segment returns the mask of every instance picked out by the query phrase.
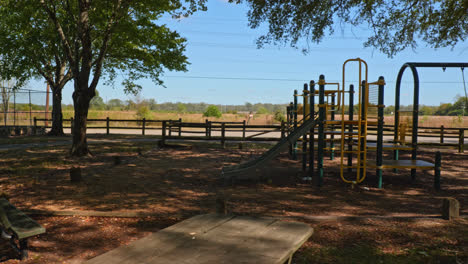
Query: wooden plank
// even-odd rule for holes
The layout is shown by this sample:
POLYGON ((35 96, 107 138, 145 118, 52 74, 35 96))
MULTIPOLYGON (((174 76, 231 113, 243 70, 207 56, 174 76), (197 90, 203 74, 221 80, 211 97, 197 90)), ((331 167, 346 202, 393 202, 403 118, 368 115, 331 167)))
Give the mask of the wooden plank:
MULTIPOLYGON (((383 149, 386 150, 412 150, 412 147, 408 145, 390 144, 383 144, 383 149)), ((371 142, 367 142, 366 144, 367 148, 371 150, 375 150, 377 147, 377 143, 371 142)))
POLYGON ((42 234, 46 232, 45 228, 32 219, 12 205, 5 199, 1 197, 0 202, 0 210, 4 211, 4 216, 6 216, 10 226, 9 227, 18 237, 18 239, 22 239, 37 235, 42 234))
MULTIPOLYGON (((252 261, 249 263, 274 263, 281 264, 285 263, 290 256, 309 239, 313 232, 312 228, 302 223, 292 222, 276 221, 270 225, 258 230, 243 242, 246 247, 257 255, 262 255, 275 261, 268 262, 252 261)), ((234 258, 239 253, 235 252, 231 252, 231 256, 234 258)))
POLYGON ((87 264, 126 264, 139 263, 143 264, 148 263, 158 263, 148 261, 173 249, 187 241, 190 241, 193 233, 197 234, 204 233, 217 226, 229 221, 232 217, 219 216, 212 214, 206 214, 193 217, 188 219, 155 233, 122 247, 118 248, 85 262, 87 264))
MULTIPOLYGON (((324 131, 325 135, 326 134, 341 135, 343 133, 340 131, 324 131)), ((345 131, 344 134, 347 135, 358 135, 358 132, 353 132, 345 131)))
MULTIPOLYGON (((340 120, 324 120, 325 124, 328 125, 341 125, 342 123, 342 121, 340 120)), ((359 121, 355 120, 345 120, 344 123, 346 125, 358 125, 359 123, 359 121)), ((378 124, 377 121, 367 121, 367 124, 370 125, 376 125, 378 124)), ((364 122, 363 123, 364 125, 364 122)))
POLYGON ((202 264, 215 263, 253 263, 266 264, 275 263, 282 264, 312 235, 313 229, 308 225, 301 223, 282 222, 274 219, 256 218, 241 216, 236 217, 211 214, 206 214, 189 219, 120 248, 111 251, 84 263, 91 264, 160 263, 202 264))
POLYGON ((245 243, 246 239, 256 234, 260 230, 276 221, 273 219, 263 219, 239 216, 234 218, 220 226, 217 227, 204 234, 195 234, 194 238, 166 253, 154 259, 152 263, 220 263, 276 263, 269 257, 261 256, 261 259, 257 258, 257 254, 250 249, 249 245, 245 243))
MULTIPOLYGON (((421 160, 384 160, 382 165, 381 168, 384 169, 390 168, 403 169, 407 168, 414 169, 434 169, 435 165, 432 163, 421 160)), ((376 168, 377 166, 375 161, 367 161, 367 166, 376 168)))

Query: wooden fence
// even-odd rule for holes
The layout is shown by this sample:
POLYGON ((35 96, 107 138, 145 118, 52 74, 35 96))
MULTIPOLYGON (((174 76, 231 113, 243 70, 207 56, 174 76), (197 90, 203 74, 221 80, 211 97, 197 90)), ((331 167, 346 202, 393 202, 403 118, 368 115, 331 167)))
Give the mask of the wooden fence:
MULTIPOLYGON (((241 122, 227 122, 211 121, 207 120, 203 123, 183 122, 181 118, 177 120, 152 120, 140 119, 136 120, 118 119, 111 119, 108 117, 105 119, 88 119, 88 129, 105 129, 107 135, 112 130, 139 130, 143 136, 147 131, 158 130, 163 140, 169 139, 210 140, 219 140, 224 147, 226 140, 237 141, 277 141, 281 138, 285 137, 287 133, 287 127, 284 122, 279 125, 248 125, 245 121, 241 122), (274 132, 279 132, 279 135, 266 137, 265 135, 274 132), (239 134, 235 137, 233 133, 239 134)), ((431 138, 438 138, 437 142, 420 142, 420 144, 428 144, 448 146, 456 146, 460 153, 464 151, 465 138, 468 136, 465 132, 468 128, 447 128, 442 126, 438 127, 418 127, 418 137, 431 138), (446 139, 457 139, 456 143, 447 143, 446 139)), ((44 128, 50 128, 50 126, 45 126, 47 120, 50 124, 51 119, 44 119, 34 118, 34 129, 39 127, 44 128), (43 124, 38 124, 43 121, 43 124)), ((393 136, 393 125, 384 125, 384 136, 393 136)), ((69 119, 64 119, 64 128, 71 128, 73 124, 73 118, 69 119)), ((368 128, 368 135, 377 135, 377 128, 372 126, 368 128)), ((408 138, 411 137, 411 131, 407 132, 408 138)))

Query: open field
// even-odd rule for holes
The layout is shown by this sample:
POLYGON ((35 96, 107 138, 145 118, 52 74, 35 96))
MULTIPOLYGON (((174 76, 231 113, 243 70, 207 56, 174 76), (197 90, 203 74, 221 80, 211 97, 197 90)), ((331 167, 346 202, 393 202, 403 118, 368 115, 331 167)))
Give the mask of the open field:
MULTIPOLYGON (((228 122, 241 122, 248 119, 248 114, 229 114, 225 113, 221 118, 205 117, 200 113, 177 113, 155 112, 151 112, 151 119, 156 120, 177 120, 181 117, 184 122, 204 123, 206 119, 211 121, 228 122)), ((419 125, 427 127, 439 127, 442 125, 447 128, 455 127, 453 128, 468 127, 468 116, 463 117, 455 116, 419 116, 419 125)), ((104 119, 108 117, 111 119, 127 119, 131 120, 140 119, 137 116, 135 111, 102 111, 90 110, 88 117, 90 119, 104 119)), ((264 125, 279 124, 279 122, 275 121, 272 114, 256 114, 248 123, 252 125, 264 125)), ((26 119, 18 123, 24 125, 29 125, 29 115, 27 114, 22 114, 21 119, 26 119)), ((385 116, 385 124, 389 125, 393 124, 394 120, 393 116, 385 116)), ((63 115, 64 119, 69 119, 73 116, 73 112, 64 111, 63 115)), ((43 114, 39 115, 35 115, 39 118, 44 118, 43 114)), ((43 125, 43 122, 38 122, 39 127, 43 125)), ((337 115, 336 118, 339 119, 341 115, 337 115)), ((133 126, 136 123, 132 123, 133 126)), ((64 124, 67 126, 70 124, 64 124)))
MULTIPOLYGON (((117 140, 92 147, 94 157, 75 159, 67 157, 68 146, 55 146, 0 152, 0 189, 18 208, 36 213, 33 217, 47 228, 47 233, 31 240, 31 258, 22 263, 78 263, 195 215, 215 211, 215 199, 221 195, 226 197, 229 211, 235 214, 272 217, 308 223, 315 228, 314 236, 296 253, 293 263, 468 263, 468 174, 467 155, 448 149, 440 149, 443 155, 442 172, 442 191, 436 192, 433 188, 433 172, 418 171, 417 181, 411 182, 408 170, 402 170, 397 174, 390 171, 384 171, 384 190, 375 189, 374 173, 370 171, 368 180, 358 188, 352 188, 339 180, 338 160, 333 161, 325 160, 325 178, 323 188, 299 181, 302 174, 299 162, 291 161, 285 152, 256 173, 266 179, 258 182, 240 182, 235 186, 224 186, 219 177, 222 166, 248 160, 263 152, 271 145, 245 144, 242 151, 235 144, 223 149, 218 144, 203 143, 173 144, 161 149, 152 141, 118 141, 120 137, 99 135, 98 140, 117 140), (453 221, 439 219, 441 202, 443 197, 455 197, 460 201, 463 218, 453 221), (82 168, 83 181, 77 185, 69 182, 69 168, 77 166, 82 168), (100 212, 114 217, 90 217, 100 212), (122 162, 118 165, 114 164, 115 156, 119 156, 122 162), (135 217, 121 218, 116 215, 135 217), (67 216, 50 215, 55 213, 67 216)), ((12 253, 6 245, 0 245, 0 254, 7 264, 20 263, 10 258, 12 253)), ((421 149, 421 159, 432 161, 434 149, 421 149)), ((39 137, 36 142, 44 142, 39 137)))

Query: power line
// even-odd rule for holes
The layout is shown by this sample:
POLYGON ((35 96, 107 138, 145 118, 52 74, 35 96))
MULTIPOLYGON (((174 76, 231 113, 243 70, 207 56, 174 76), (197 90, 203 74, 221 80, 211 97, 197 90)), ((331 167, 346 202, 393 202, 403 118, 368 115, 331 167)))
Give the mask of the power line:
MULTIPOLYGON (((221 80, 237 80, 260 81, 275 81, 298 82, 307 82, 311 79, 302 79, 280 78, 269 78, 247 77, 228 77, 206 76, 180 76, 168 75, 163 77, 169 78, 190 79, 198 79, 221 80)), ((460 84, 464 82, 450 81, 420 81, 420 83, 433 84, 460 84)), ((326 80, 329 82, 337 82, 341 83, 341 80, 326 80)), ((355 83, 359 81, 350 81, 346 81, 346 83, 355 83)), ((395 83, 395 81, 386 81, 386 83, 395 83)), ((413 82, 410 81, 406 82, 401 83, 407 83, 412 84, 413 82)))

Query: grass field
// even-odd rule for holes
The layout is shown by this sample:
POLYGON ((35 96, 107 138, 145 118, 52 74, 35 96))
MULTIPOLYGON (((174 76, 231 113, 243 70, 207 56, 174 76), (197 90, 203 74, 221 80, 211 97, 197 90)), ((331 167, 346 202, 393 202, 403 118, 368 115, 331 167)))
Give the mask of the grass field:
MULTIPOLYGON (((468 259, 468 197, 467 154, 448 149, 440 149, 443 155, 442 192, 434 191, 432 172, 418 171, 416 182, 411 182, 407 169, 397 173, 384 171, 384 190, 376 189, 374 173, 369 171, 369 179, 357 188, 351 188, 338 178, 338 161, 325 160, 325 174, 324 185, 321 189, 300 181, 301 163, 290 160, 285 152, 256 172, 267 180, 256 182, 245 181, 233 186, 226 186, 219 180, 220 170, 223 166, 249 160, 266 151, 271 145, 245 144, 242 150, 229 143, 226 149, 221 149, 218 143, 194 143, 174 144, 159 149, 153 137, 141 142, 144 137, 91 135, 89 140, 94 156, 76 159, 67 156, 69 145, 26 149, 0 152, 0 187, 3 196, 9 197, 11 202, 25 211, 36 210, 35 219, 47 228, 47 233, 31 240, 31 258, 20 263, 26 264, 63 263, 78 263, 140 238, 195 215, 216 211, 215 200, 220 192, 226 197, 229 212, 235 214, 278 218, 288 221, 300 221, 311 225, 315 232, 294 257, 293 264, 332 263, 467 263, 468 259), (440 204, 443 197, 455 197, 460 201, 462 218, 454 221, 440 219, 440 204), (81 211, 91 213, 95 211, 142 215, 128 218, 79 216, 81 211), (83 182, 76 184, 69 181, 69 168, 77 166, 82 169, 83 182), (75 215, 57 216, 45 215, 37 212, 61 212, 79 212, 75 215), (121 163, 115 164, 115 156, 120 157, 121 163), (133 138, 139 141, 128 141, 133 138)), ((0 244, 0 252, 5 264, 18 264, 21 262, 10 258, 14 255, 7 245, 0 244)), ((419 156, 431 162, 435 149, 422 147, 419 156)), ((29 138, 29 142, 44 142, 42 138, 29 138)))
MULTIPOLYGON (((225 113, 221 118, 205 117, 200 113, 179 113, 157 112, 151 112, 150 116, 152 120, 178 120, 180 117, 185 122, 203 123, 207 119, 211 121, 228 122, 241 122, 245 120, 250 124, 257 125, 264 125, 279 124, 279 122, 275 120, 273 114, 255 114, 252 119, 249 120, 248 114, 229 114, 225 113)), ((439 127, 442 125, 447 128, 452 128, 468 127, 468 116, 464 117, 458 116, 419 116, 419 125, 422 127, 439 127)), ((88 116, 89 119, 105 119, 108 117, 111 119, 121 119, 132 120, 139 119, 135 111, 102 111, 90 110, 88 116)), ((33 123, 28 119, 32 116, 42 119, 46 116, 42 113, 33 113, 32 114, 26 113, 16 114, 17 120, 16 124, 21 125, 29 125, 33 123)), ((393 116, 385 116, 385 124, 389 125, 393 124, 394 120, 393 116)), ((72 111, 64 111, 63 114, 64 119, 69 119, 74 116, 72 111)), ((8 122, 11 126, 13 123, 12 118, 12 114, 9 115, 10 121, 8 122)), ((411 122, 410 117, 403 117, 406 121, 411 122)), ((45 124, 42 122, 37 123, 41 126, 45 124)), ((337 119, 339 119, 341 115, 337 115, 337 119)), ((0 113, 0 121, 2 117, 0 113)), ((51 118, 49 113, 49 118, 51 118)))
MULTIPOLYGON (((207 119, 213 121, 237 122, 241 122, 244 120, 248 120, 248 114, 225 114, 220 118, 206 118, 200 113, 168 113, 152 112, 152 119, 157 120, 176 120, 180 118, 186 122, 195 122, 199 123, 203 122, 207 119)), ((468 116, 464 117, 452 116, 419 116, 419 122, 420 126, 435 127, 443 126, 448 128, 453 127, 468 127, 468 116)), ((89 116, 90 119, 104 119, 108 117, 111 119, 137 119, 136 111, 90 111, 89 116)), ((257 114, 249 122, 249 124, 267 125, 276 123, 279 124, 279 122, 275 121, 273 115, 269 114, 257 114)), ((393 116, 385 116, 385 124, 393 124, 394 120, 393 116)), ((69 118, 72 113, 64 113, 64 118, 69 118)))

